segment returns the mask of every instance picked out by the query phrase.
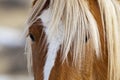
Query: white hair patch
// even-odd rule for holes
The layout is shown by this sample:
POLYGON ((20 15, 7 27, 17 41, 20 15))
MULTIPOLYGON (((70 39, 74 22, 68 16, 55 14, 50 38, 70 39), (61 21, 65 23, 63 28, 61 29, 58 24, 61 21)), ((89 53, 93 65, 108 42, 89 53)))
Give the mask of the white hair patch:
MULTIPOLYGON (((61 42, 62 43, 63 38, 63 34, 62 30, 63 32, 63 27, 62 22, 60 22, 59 27, 58 33, 53 35, 53 38, 51 40, 47 40, 48 44, 48 51, 46 56, 46 60, 44 68, 44 80, 48 80, 50 76, 51 71, 54 65, 57 55, 57 53, 60 47, 61 42)), ((44 26, 44 29, 47 36, 48 36, 48 32, 49 30, 48 29, 51 18, 51 12, 49 8, 48 9, 43 11, 43 13, 37 18, 40 18, 44 26)))

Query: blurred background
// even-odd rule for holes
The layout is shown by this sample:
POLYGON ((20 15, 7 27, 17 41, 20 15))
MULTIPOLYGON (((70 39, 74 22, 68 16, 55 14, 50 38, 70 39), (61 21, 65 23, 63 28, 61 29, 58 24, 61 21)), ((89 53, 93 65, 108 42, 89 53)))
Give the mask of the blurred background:
POLYGON ((25 39, 23 38, 23 34, 25 27, 25 22, 29 12, 30 8, 30 7, 32 0, 0 0, 0 80, 31 80, 30 76, 29 78, 28 75, 27 68, 26 55, 24 53, 25 39))

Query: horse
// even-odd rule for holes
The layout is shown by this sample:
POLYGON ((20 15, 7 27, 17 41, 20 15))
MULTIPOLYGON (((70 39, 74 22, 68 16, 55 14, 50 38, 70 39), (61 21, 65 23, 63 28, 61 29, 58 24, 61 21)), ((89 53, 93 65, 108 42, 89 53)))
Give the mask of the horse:
POLYGON ((26 52, 28 60, 28 70, 33 74, 34 78, 34 80, 120 80, 120 35, 119 37, 120 31, 120 5, 118 0, 34 0, 32 8, 29 16, 27 21, 27 25, 26 52))

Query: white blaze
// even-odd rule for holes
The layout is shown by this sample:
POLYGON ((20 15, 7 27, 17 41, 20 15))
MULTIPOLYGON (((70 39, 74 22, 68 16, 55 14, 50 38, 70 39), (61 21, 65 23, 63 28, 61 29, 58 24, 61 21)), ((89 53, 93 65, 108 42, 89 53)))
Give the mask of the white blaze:
MULTIPOLYGON (((59 25, 59 29, 57 34, 55 34, 53 38, 52 39, 52 40, 47 41, 49 45, 48 46, 48 50, 46 58, 46 60, 44 68, 44 80, 48 80, 50 76, 51 71, 53 67, 57 56, 57 52, 59 49, 61 42, 62 44, 63 36, 63 31, 62 33, 63 29, 62 31, 63 28, 62 21, 59 25)), ((43 13, 37 18, 40 18, 42 21, 44 27, 45 25, 45 32, 48 37, 48 29, 49 23, 51 19, 51 12, 49 8, 48 9, 43 11, 43 13)))

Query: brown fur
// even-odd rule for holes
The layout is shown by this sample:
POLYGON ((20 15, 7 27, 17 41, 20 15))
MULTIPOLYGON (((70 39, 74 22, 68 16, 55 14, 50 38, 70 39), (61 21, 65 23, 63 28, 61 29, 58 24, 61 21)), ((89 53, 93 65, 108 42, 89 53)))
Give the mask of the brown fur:
MULTIPOLYGON (((89 3, 90 9, 95 18, 97 22, 99 27, 100 37, 101 43, 104 43, 100 46, 102 46, 102 58, 98 59, 97 58, 96 56, 92 54, 93 52, 87 48, 87 54, 82 62, 83 62, 83 66, 82 64, 80 71, 78 68, 78 66, 73 66, 72 63, 72 54, 71 56, 69 51, 68 64, 66 60, 62 65, 60 57, 61 59, 60 51, 58 51, 58 54, 56 60, 55 65, 52 70, 50 77, 50 80, 107 80, 107 69, 108 65, 107 56, 107 49, 105 43, 106 45, 106 38, 104 36, 104 30, 102 26, 102 22, 100 14, 100 11, 98 5, 97 0, 89 0, 89 3)), ((35 80, 43 80, 43 69, 45 62, 46 58, 45 57, 47 52, 47 48, 45 34, 43 31, 42 21, 41 23, 40 20, 38 20, 30 27, 29 31, 34 37, 35 38, 35 42, 33 42, 32 46, 33 64, 33 68, 34 76, 35 80)), ((43 10, 47 8, 49 3, 50 2, 46 2, 46 4, 43 9, 43 10)), ((85 46, 88 47, 86 46, 90 45, 90 41, 89 39, 85 46)), ((37 0, 34 0, 33 6, 35 4, 37 0)))
POLYGON ((33 68, 34 76, 35 80, 43 80, 43 67, 45 62, 45 58, 47 50, 45 47, 45 45, 46 41, 44 40, 43 42, 43 40, 45 37, 45 35, 43 31, 43 26, 41 24, 40 20, 37 21, 30 27, 29 32, 34 36, 35 40, 35 42, 33 42, 32 47, 32 51, 33 55, 32 53, 33 61, 33 68), (43 49, 44 46, 45 49, 43 49))

